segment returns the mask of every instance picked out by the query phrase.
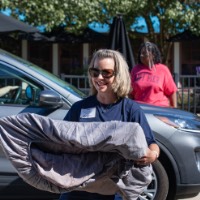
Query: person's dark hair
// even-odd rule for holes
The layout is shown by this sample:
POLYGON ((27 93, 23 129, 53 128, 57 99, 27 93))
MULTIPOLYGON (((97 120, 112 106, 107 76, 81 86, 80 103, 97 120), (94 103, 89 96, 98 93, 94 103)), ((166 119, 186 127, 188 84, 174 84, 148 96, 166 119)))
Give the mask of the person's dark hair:
POLYGON ((139 64, 143 63, 141 61, 141 52, 145 47, 146 49, 146 50, 152 53, 153 57, 153 63, 155 64, 160 63, 162 62, 160 50, 158 48, 156 44, 149 42, 146 42, 142 43, 139 49, 138 54, 138 59, 137 59, 139 64))

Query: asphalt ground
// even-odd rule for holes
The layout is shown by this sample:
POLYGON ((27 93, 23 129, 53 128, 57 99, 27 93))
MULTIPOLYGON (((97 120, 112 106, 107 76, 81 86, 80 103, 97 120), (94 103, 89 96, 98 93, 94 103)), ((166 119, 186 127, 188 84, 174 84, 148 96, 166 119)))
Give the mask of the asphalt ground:
POLYGON ((193 198, 181 199, 176 199, 179 200, 200 200, 200 192, 199 195, 193 198))

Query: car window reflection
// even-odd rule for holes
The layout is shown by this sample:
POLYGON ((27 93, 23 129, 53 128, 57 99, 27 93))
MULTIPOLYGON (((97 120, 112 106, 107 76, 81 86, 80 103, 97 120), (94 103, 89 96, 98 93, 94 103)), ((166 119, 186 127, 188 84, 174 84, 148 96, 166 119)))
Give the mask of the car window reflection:
POLYGON ((11 69, 7 66, 0 64, 0 105, 7 104, 5 105, 9 104, 28 105, 39 106, 39 94, 42 89, 43 89, 42 86, 38 85, 38 83, 35 83, 23 74, 16 70, 11 69))

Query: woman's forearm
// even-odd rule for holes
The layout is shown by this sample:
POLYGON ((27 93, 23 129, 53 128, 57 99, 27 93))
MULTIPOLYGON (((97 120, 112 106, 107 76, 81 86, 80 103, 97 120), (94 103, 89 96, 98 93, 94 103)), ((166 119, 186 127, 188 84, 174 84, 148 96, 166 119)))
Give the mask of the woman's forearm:
POLYGON ((175 91, 169 98, 170 102, 170 106, 176 108, 177 106, 177 94, 175 91))

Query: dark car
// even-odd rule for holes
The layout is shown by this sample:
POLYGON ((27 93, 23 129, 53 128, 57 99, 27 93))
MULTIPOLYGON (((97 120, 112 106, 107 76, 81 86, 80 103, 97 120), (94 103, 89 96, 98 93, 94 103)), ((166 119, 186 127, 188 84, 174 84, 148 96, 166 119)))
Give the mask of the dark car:
MULTIPOLYGON (((183 197, 195 196, 200 190, 200 120, 198 116, 188 112, 182 111, 178 109, 164 108, 150 105, 140 104, 144 111, 151 128, 155 135, 161 150, 160 159, 153 164, 153 181, 141 196, 141 199, 146 200, 154 199, 155 200, 164 200, 167 195, 167 200, 174 200, 176 195, 178 197, 185 196, 183 197)), ((18 85, 18 89, 9 92, 0 98, 0 117, 3 117, 25 112, 35 113, 53 118, 62 120, 73 103, 84 98, 84 94, 74 87, 48 72, 30 63, 8 53, 0 49, 0 87, 11 85, 18 85)), ((51 199, 57 199, 59 195, 38 190, 28 185, 17 175, 16 171, 12 166, 10 162, 5 156, 2 149, 0 147, 0 199, 4 200, 9 199, 32 199, 36 200, 51 199)))

